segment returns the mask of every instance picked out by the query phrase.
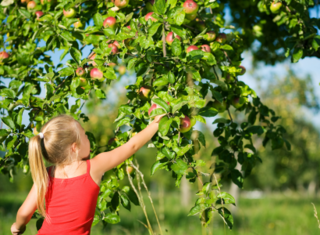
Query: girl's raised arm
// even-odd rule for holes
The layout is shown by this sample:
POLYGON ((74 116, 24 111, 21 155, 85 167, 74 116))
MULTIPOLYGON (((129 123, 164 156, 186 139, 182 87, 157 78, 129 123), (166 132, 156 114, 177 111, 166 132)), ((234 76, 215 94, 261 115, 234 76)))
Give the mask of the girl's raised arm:
POLYGON ((21 234, 25 231, 27 223, 29 222, 37 207, 37 196, 35 184, 34 183, 26 199, 21 206, 18 211, 16 217, 16 222, 12 225, 11 229, 11 233, 15 235, 21 234))
POLYGON ((135 153, 151 139, 158 130, 159 122, 163 115, 156 116, 156 117, 152 123, 150 124, 143 130, 138 133, 133 137, 125 144, 111 151, 101 153, 96 156, 91 160, 92 166, 92 170, 95 175, 102 176, 105 172, 115 167, 127 159, 135 153))

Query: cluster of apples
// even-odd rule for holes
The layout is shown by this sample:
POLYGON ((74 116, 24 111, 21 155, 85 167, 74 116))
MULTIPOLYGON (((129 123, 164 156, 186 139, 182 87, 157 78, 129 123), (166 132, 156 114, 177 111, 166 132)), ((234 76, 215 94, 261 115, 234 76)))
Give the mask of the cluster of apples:
MULTIPOLYGON (((213 101, 209 101, 207 105, 207 107, 212 107, 218 111, 218 113, 223 113, 227 108, 227 104, 226 100, 224 100, 221 102, 220 102, 217 100, 213 101)), ((230 101, 231 105, 235 108, 237 109, 241 108, 244 104, 245 103, 240 103, 240 97, 238 96, 233 96, 230 101)))

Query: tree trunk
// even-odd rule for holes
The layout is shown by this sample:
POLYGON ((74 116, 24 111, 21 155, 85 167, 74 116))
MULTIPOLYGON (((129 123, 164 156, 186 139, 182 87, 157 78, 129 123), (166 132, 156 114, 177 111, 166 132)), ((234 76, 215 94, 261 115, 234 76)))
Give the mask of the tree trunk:
POLYGON ((188 180, 187 181, 186 177, 182 177, 181 182, 181 205, 184 206, 189 206, 190 202, 190 186, 188 180))

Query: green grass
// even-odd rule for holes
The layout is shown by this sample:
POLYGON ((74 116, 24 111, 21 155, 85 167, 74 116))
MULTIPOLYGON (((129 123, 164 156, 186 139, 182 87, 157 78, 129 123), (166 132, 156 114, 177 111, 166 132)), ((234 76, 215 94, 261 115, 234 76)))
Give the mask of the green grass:
MULTIPOLYGON (((271 194, 259 199, 249 199, 241 198, 238 207, 238 213, 234 223, 234 229, 231 231, 226 228, 217 214, 214 214, 213 221, 205 230, 207 235, 281 235, 285 234, 292 235, 316 235, 320 232, 311 202, 313 202, 320 213, 320 200, 296 195, 286 196, 282 194, 271 194)), ((166 194, 164 201, 164 217, 161 221, 163 234, 185 235, 186 234, 202 234, 202 230, 198 216, 187 217, 187 214, 192 205, 184 208, 180 203, 180 194, 176 192, 175 193, 166 194)), ((121 218, 121 223, 114 225, 109 225, 103 229, 101 222, 92 228, 92 235, 100 235, 104 234, 113 235, 149 235, 148 231, 139 221, 146 223, 146 221, 141 208, 133 205, 130 213, 123 208, 120 212, 121 218)), ((19 207, 25 198, 26 194, 2 194, 0 196, 0 234, 10 234, 10 229, 11 225, 15 220, 16 213, 19 207)), ((159 234, 157 225, 150 203, 147 202, 147 197, 145 194, 144 198, 147 208, 150 221, 154 230, 159 234)), ((35 221, 33 218, 27 227, 26 235, 35 235, 37 231, 35 227, 35 221)), ((159 210, 159 202, 157 199, 157 195, 153 195, 154 203, 159 216, 161 216, 159 210)))

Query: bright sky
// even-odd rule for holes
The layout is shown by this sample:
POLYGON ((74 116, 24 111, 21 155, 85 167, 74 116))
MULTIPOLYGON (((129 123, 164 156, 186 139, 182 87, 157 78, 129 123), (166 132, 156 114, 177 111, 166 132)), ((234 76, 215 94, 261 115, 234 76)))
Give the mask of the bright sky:
MULTIPOLYGON (((311 75, 317 95, 320 97, 319 75, 319 70, 320 60, 317 58, 305 58, 294 64, 287 62, 275 65, 276 66, 262 66, 259 68, 259 72, 264 75, 267 80, 272 74, 276 74, 280 76, 280 77, 286 75, 287 66, 295 71, 297 75, 302 76, 307 76, 307 73, 311 75)), ((133 75, 129 76, 123 75, 120 81, 117 85, 117 89, 125 89, 124 87, 129 84, 133 84, 135 81, 135 76, 133 75)), ((248 84, 251 87, 255 89, 256 85, 255 78, 253 77, 247 72, 245 75, 241 76, 241 80, 248 84)), ((63 52, 63 50, 60 51, 56 49, 54 53, 52 51, 45 53, 51 56, 53 61, 55 65, 59 64, 59 60, 60 56, 63 52)), ((316 115, 306 111, 306 115, 320 128, 320 113, 316 115)), ((244 57, 243 65, 247 68, 247 71, 251 69, 251 57, 250 53, 246 53, 244 57)), ((116 92, 111 91, 108 96, 106 102, 112 102, 115 97, 116 92)), ((83 58, 87 57, 91 51, 92 47, 87 46, 83 51, 83 58)), ((23 120, 23 124, 28 124, 29 118, 28 113, 24 111, 23 120)), ((67 60, 71 60, 71 56, 68 54, 61 63, 65 64, 67 60)), ((44 97, 46 93, 42 82, 42 92, 39 97, 44 97)), ((208 125, 214 121, 215 117, 213 118, 206 118, 208 125)), ((230 18, 230 15, 228 9, 226 9, 226 16, 227 22, 230 18)), ((316 14, 317 14, 315 10, 311 11, 311 17, 317 17, 316 14)), ((3 80, 8 87, 10 80, 8 79, 3 80)), ((75 98, 70 98, 70 105, 75 102, 75 98)), ((39 46, 44 46, 45 42, 42 41, 39 46)), ((200 127, 198 123, 195 127, 197 130, 200 127)), ((91 20, 90 25, 94 24, 91 20)), ((259 91, 257 94, 259 95, 259 91)))

